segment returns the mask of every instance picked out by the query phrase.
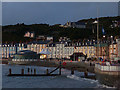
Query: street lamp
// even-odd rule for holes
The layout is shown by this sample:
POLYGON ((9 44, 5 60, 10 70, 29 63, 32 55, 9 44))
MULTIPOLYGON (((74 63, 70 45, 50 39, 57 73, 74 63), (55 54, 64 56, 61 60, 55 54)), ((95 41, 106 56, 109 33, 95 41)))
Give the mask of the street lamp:
POLYGON ((111 37, 112 38, 113 38, 112 34, 111 37))
POLYGON ((99 17, 97 17, 97 21, 92 22, 95 24, 97 24, 97 58, 99 58, 99 17))
POLYGON ((103 39, 104 38, 107 36, 103 35, 103 39))
POLYGON ((110 38, 111 36, 111 39, 112 51, 113 52, 112 57, 113 58, 114 51, 113 42, 113 36, 111 34, 110 38))

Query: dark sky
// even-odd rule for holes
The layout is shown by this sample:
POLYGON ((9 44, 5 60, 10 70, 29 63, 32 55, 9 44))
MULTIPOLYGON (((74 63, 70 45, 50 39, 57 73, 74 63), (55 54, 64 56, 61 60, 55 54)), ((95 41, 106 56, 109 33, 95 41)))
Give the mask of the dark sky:
POLYGON ((97 16, 97 6, 99 9, 99 13, 100 17, 107 16, 117 16, 118 14, 118 9, 117 2, 97 2, 99 3, 91 2, 57 2, 3 2, 2 5, 2 24, 5 25, 20 23, 31 24, 47 23, 48 24, 63 24, 67 22, 68 21, 77 21, 81 19, 92 18, 98 17, 97 16))

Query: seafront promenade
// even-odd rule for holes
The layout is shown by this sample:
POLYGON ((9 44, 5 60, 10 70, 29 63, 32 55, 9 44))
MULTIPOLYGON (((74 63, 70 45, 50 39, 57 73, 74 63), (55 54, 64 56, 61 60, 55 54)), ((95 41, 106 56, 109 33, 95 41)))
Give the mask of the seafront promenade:
POLYGON ((85 71, 92 73, 97 73, 111 75, 120 75, 120 65, 108 65, 101 63, 100 63, 96 61, 97 62, 89 61, 76 61, 60 60, 46 60, 30 59, 31 60, 25 59, 16 59, 8 60, 7 59, 3 60, 3 63, 6 64, 10 64, 25 65, 39 66, 48 67, 58 67, 60 64, 61 61, 61 67, 67 69, 71 69, 69 70, 73 69, 76 70, 80 72, 87 72, 85 71))
POLYGON ((100 63, 96 61, 97 62, 89 61, 72 61, 68 60, 70 61, 66 60, 45 60, 31 59, 30 60, 26 59, 15 59, 9 60, 5 59, 1 62, 3 62, 3 64, 10 64, 25 65, 39 66, 48 67, 58 67, 60 65, 60 61, 61 61, 61 67, 66 69, 73 70, 71 69, 76 70, 80 72, 85 72, 96 73, 110 75, 118 75, 116 76, 120 75, 120 65, 108 65, 101 63, 100 63))
POLYGON ((77 70, 81 72, 85 72, 85 71, 89 72, 94 73, 94 64, 90 64, 90 62, 75 61, 71 61, 63 60, 62 61, 58 60, 42 60, 32 59, 34 60, 30 59, 32 60, 25 59, 21 59, 21 61, 17 59, 12 59, 12 61, 9 61, 8 64, 12 64, 25 65, 33 65, 37 66, 52 67, 58 67, 60 64, 61 61, 61 67, 67 69, 72 69, 77 70))

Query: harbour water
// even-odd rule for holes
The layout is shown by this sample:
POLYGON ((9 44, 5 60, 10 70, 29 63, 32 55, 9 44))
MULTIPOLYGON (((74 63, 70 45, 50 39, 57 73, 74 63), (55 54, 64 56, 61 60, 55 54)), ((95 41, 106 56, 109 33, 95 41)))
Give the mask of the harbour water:
MULTIPOLYGON (((2 65, 2 88, 108 88, 108 87, 109 86, 104 85, 99 83, 98 80, 87 79, 85 78, 81 78, 81 76, 84 76, 84 73, 76 71, 74 75, 71 75, 71 71, 64 69, 62 69, 62 75, 60 76, 40 76, 36 77, 28 76, 30 77, 24 76, 20 77, 22 76, 11 77, 7 76, 9 72, 9 68, 13 69, 12 70, 12 73, 21 73, 21 69, 23 68, 25 69, 25 73, 27 73, 27 69, 28 67, 33 69, 36 68, 36 73, 45 73, 46 68, 47 69, 52 70, 55 68, 53 67, 48 67, 32 66, 16 65, 2 65)), ((53 73, 58 73, 58 71, 57 71, 53 73)), ((109 88, 115 88, 113 87, 109 87, 109 88)), ((89 75, 91 75, 90 72, 89 75)))

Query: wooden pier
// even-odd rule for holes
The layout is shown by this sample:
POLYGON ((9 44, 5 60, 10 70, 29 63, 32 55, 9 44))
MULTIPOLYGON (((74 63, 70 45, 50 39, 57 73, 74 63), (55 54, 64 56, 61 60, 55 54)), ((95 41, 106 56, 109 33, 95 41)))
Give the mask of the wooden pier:
POLYGON ((28 70, 27 75, 25 72, 24 74, 24 69, 21 69, 21 74, 12 74, 12 71, 10 67, 9 72, 10 73, 6 76, 57 76, 61 75, 61 62, 60 65, 56 68, 53 70, 49 72, 48 68, 47 70, 46 68, 46 73, 44 74, 36 74, 36 69, 32 69, 28 68, 28 69, 27 72, 28 70), (57 74, 51 74, 57 70, 59 69, 59 73, 57 74))
POLYGON ((28 68, 28 73, 26 73, 28 74, 24 73, 24 69, 21 69, 21 74, 12 74, 12 71, 10 67, 8 76, 57 76, 61 75, 61 66, 60 66, 56 68, 50 72, 48 71, 50 70, 46 69, 46 73, 44 74, 36 74, 36 69, 31 69, 31 73, 30 70, 30 68, 28 68), (51 74, 57 70, 59 69, 59 73, 57 74, 51 74), (33 70, 33 74, 32 72, 33 70))
POLYGON ((58 74, 8 74, 8 76, 61 76, 58 74))

